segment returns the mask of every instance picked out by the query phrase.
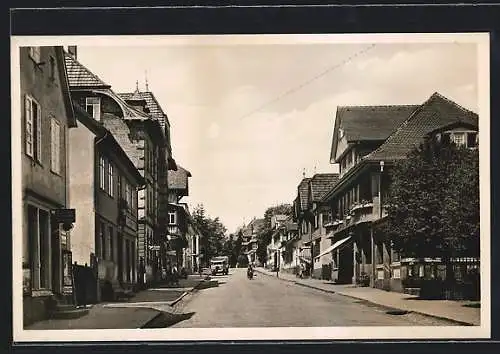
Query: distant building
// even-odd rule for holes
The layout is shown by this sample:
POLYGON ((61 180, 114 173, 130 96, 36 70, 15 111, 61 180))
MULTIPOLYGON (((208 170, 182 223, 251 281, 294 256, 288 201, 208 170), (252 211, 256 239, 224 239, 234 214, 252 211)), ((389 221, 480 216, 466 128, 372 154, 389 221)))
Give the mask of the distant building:
POLYGON ((70 174, 68 160, 69 130, 77 126, 69 92, 62 47, 44 46, 46 47, 20 47, 20 78, 22 133, 22 179, 23 221, 22 244, 23 286, 23 314, 24 326, 48 316, 51 299, 55 299, 59 302, 71 302, 72 297, 70 231, 74 220, 69 209, 69 178, 70 174))
POLYGON ((185 267, 191 267, 191 272, 193 263, 199 265, 199 236, 192 225, 191 218, 188 207, 186 203, 181 202, 182 198, 189 195, 189 178, 192 176, 190 172, 178 165, 176 171, 168 171, 168 228, 167 241, 165 245, 165 252, 167 263, 174 264, 185 267), (184 252, 185 248, 188 252, 184 252))
POLYGON ((246 256, 249 263, 258 265, 260 264, 259 260, 257 256, 258 242, 257 235, 263 228, 265 224, 265 219, 260 219, 254 218, 248 225, 244 225, 241 230, 242 238, 242 254, 246 256))

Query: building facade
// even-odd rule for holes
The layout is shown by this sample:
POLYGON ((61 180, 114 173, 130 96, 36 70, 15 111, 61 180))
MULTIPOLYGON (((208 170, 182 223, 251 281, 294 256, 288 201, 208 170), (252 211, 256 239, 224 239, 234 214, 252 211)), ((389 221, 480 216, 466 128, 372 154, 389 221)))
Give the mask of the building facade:
POLYGON ((85 292, 86 302, 90 302, 113 299, 116 292, 124 290, 135 289, 138 281, 137 255, 138 235, 138 189, 143 187, 145 181, 109 130, 90 116, 82 107, 75 105, 75 111, 80 127, 71 131, 70 167, 73 171, 70 183, 70 205, 83 211, 76 218, 81 223, 74 228, 71 245, 74 264, 81 267, 89 267, 95 271, 97 286, 91 290, 87 280, 80 279, 74 283, 76 287, 88 287, 85 292))
POLYGON ((173 161, 167 153, 171 147, 165 135, 165 129, 161 125, 160 120, 151 117, 148 102, 137 92, 136 96, 125 99, 113 91, 111 87, 90 71, 77 60, 76 47, 69 47, 65 57, 71 93, 75 102, 81 106, 96 120, 102 123, 112 134, 145 180, 145 187, 138 192, 138 231, 137 258, 139 262, 139 282, 145 286, 161 277, 160 246, 162 238, 166 237, 166 217, 164 212, 163 218, 158 214, 165 211, 159 207, 164 207, 165 203, 167 183, 165 170, 169 163, 173 161))
POLYGON ((62 47, 50 47, 20 47, 20 79, 22 130, 22 177, 23 199, 23 255, 22 259, 23 275, 23 317, 25 325, 44 318, 48 315, 50 301, 55 298, 59 301, 70 300, 72 294, 71 269, 70 230, 74 221, 74 215, 69 208, 69 166, 68 162, 69 130, 77 126, 69 92, 62 47))
MULTIPOLYGON (((176 170, 168 170, 168 228, 167 239, 164 244, 165 250, 165 262, 172 265, 175 264, 179 267, 192 268, 191 247, 199 250, 199 235, 197 235, 191 221, 191 218, 187 204, 182 202, 183 198, 189 195, 189 178, 192 176, 190 172, 178 165, 176 170), (193 237, 196 239, 193 246, 193 237)), ((195 260, 198 261, 199 251, 195 260)))
POLYGON ((427 262, 435 262, 431 259, 419 261, 401 258, 391 247, 390 243, 380 227, 387 215, 384 204, 391 182, 390 170, 395 161, 406 158, 409 152, 423 142, 428 135, 438 130, 456 142, 476 146, 477 142, 477 115, 461 107, 435 92, 423 105, 408 106, 340 107, 337 112, 331 155, 331 162, 340 164, 340 181, 321 199, 330 205, 333 221, 327 225, 333 244, 331 250, 334 263, 332 278, 339 283, 355 283, 395 291, 404 291, 404 281, 415 267, 425 272, 427 262), (364 127, 358 122, 365 122, 364 127))

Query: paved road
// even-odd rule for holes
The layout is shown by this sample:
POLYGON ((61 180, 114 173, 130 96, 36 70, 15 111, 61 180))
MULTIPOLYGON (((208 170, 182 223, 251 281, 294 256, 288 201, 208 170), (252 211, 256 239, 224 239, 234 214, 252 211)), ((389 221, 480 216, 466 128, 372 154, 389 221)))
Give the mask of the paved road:
POLYGON ((247 280, 245 269, 230 269, 230 276, 214 277, 221 283, 218 287, 201 290, 188 297, 177 311, 195 313, 192 317, 173 326, 188 328, 199 327, 288 327, 367 326, 406 326, 451 325, 446 322, 425 317, 417 314, 393 315, 386 314, 386 309, 358 303, 353 299, 341 295, 325 293, 314 289, 306 288, 259 273, 253 280, 247 280))

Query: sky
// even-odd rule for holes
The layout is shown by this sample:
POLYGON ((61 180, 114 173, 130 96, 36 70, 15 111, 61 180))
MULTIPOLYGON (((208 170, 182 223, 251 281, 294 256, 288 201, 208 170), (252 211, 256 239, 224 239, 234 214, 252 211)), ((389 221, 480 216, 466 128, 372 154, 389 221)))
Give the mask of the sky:
POLYGON ((202 202, 210 217, 219 217, 230 232, 254 217, 261 218, 268 207, 293 201, 304 170, 307 177, 317 173, 338 172, 338 167, 330 163, 329 159, 336 109, 341 105, 421 104, 436 91, 466 108, 478 112, 477 48, 475 44, 459 43, 380 43, 372 46, 368 43, 321 43, 224 45, 215 43, 211 45, 187 42, 183 45, 142 46, 78 46, 78 60, 112 87, 115 92, 133 92, 139 80, 139 90, 145 90, 145 79, 170 120, 173 155, 177 163, 191 172, 189 196, 185 200, 192 208, 202 202))

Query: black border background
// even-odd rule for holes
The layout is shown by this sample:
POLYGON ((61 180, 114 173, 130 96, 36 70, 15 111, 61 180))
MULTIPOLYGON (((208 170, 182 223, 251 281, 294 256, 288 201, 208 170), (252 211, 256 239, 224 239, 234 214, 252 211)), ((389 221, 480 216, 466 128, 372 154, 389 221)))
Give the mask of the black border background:
MULTIPOLYGON (((498 132, 500 67, 500 7, 493 4, 473 5, 407 5, 367 6, 370 2, 351 1, 349 6, 330 5, 314 6, 319 1, 310 1, 307 6, 293 5, 264 7, 255 2, 231 2, 239 6, 232 6, 229 1, 196 1, 170 2, 168 7, 158 7, 124 8, 128 6, 148 6, 163 5, 151 0, 147 5, 130 1, 122 1, 119 8, 103 8, 103 6, 117 6, 116 1, 106 0, 52 2, 50 6, 40 1, 20 1, 11 4, 5 23, 9 35, 136 35, 159 34, 253 34, 318 33, 365 33, 490 32, 491 113, 490 134, 498 132), (101 8, 82 8, 88 6, 101 6, 101 8), (56 6, 65 8, 41 9, 56 6)), ((418 341, 411 343, 407 341, 376 341, 268 342, 250 342, 132 343, 123 344, 115 343, 62 344, 58 343, 12 344, 12 311, 3 310, 4 326, 10 347, 22 352, 43 351, 92 350, 121 353, 126 350, 146 350, 150 352, 203 352, 207 350, 217 352, 270 350, 274 352, 321 351, 392 352, 399 353, 463 351, 497 352, 492 345, 493 341, 456 341, 444 343, 440 341, 418 341)), ((491 286, 492 339, 499 339, 498 315, 500 306, 498 289, 500 265, 498 261, 500 248, 495 206, 498 202, 498 172, 496 165, 499 140, 491 135, 491 286)), ((6 178, 4 198, 7 212, 0 213, 5 220, 1 225, 12 226, 11 211, 11 182, 10 171, 7 167, 4 174, 6 178)), ((12 239, 4 236, 2 249, 8 252, 1 258, 3 274, 12 274, 12 239)), ((10 162, 10 122, 5 119, 4 138, 0 140, 6 146, 1 150, 3 161, 10 162)), ((3 309, 12 308, 11 295, 11 286, 5 286, 1 294, 5 299, 3 309)), ((7 93, 4 97, 10 97, 10 80, 3 80, 7 93)), ((10 61, 5 67, 10 79, 10 61)), ((10 45, 4 47, 10 54, 10 45)))

